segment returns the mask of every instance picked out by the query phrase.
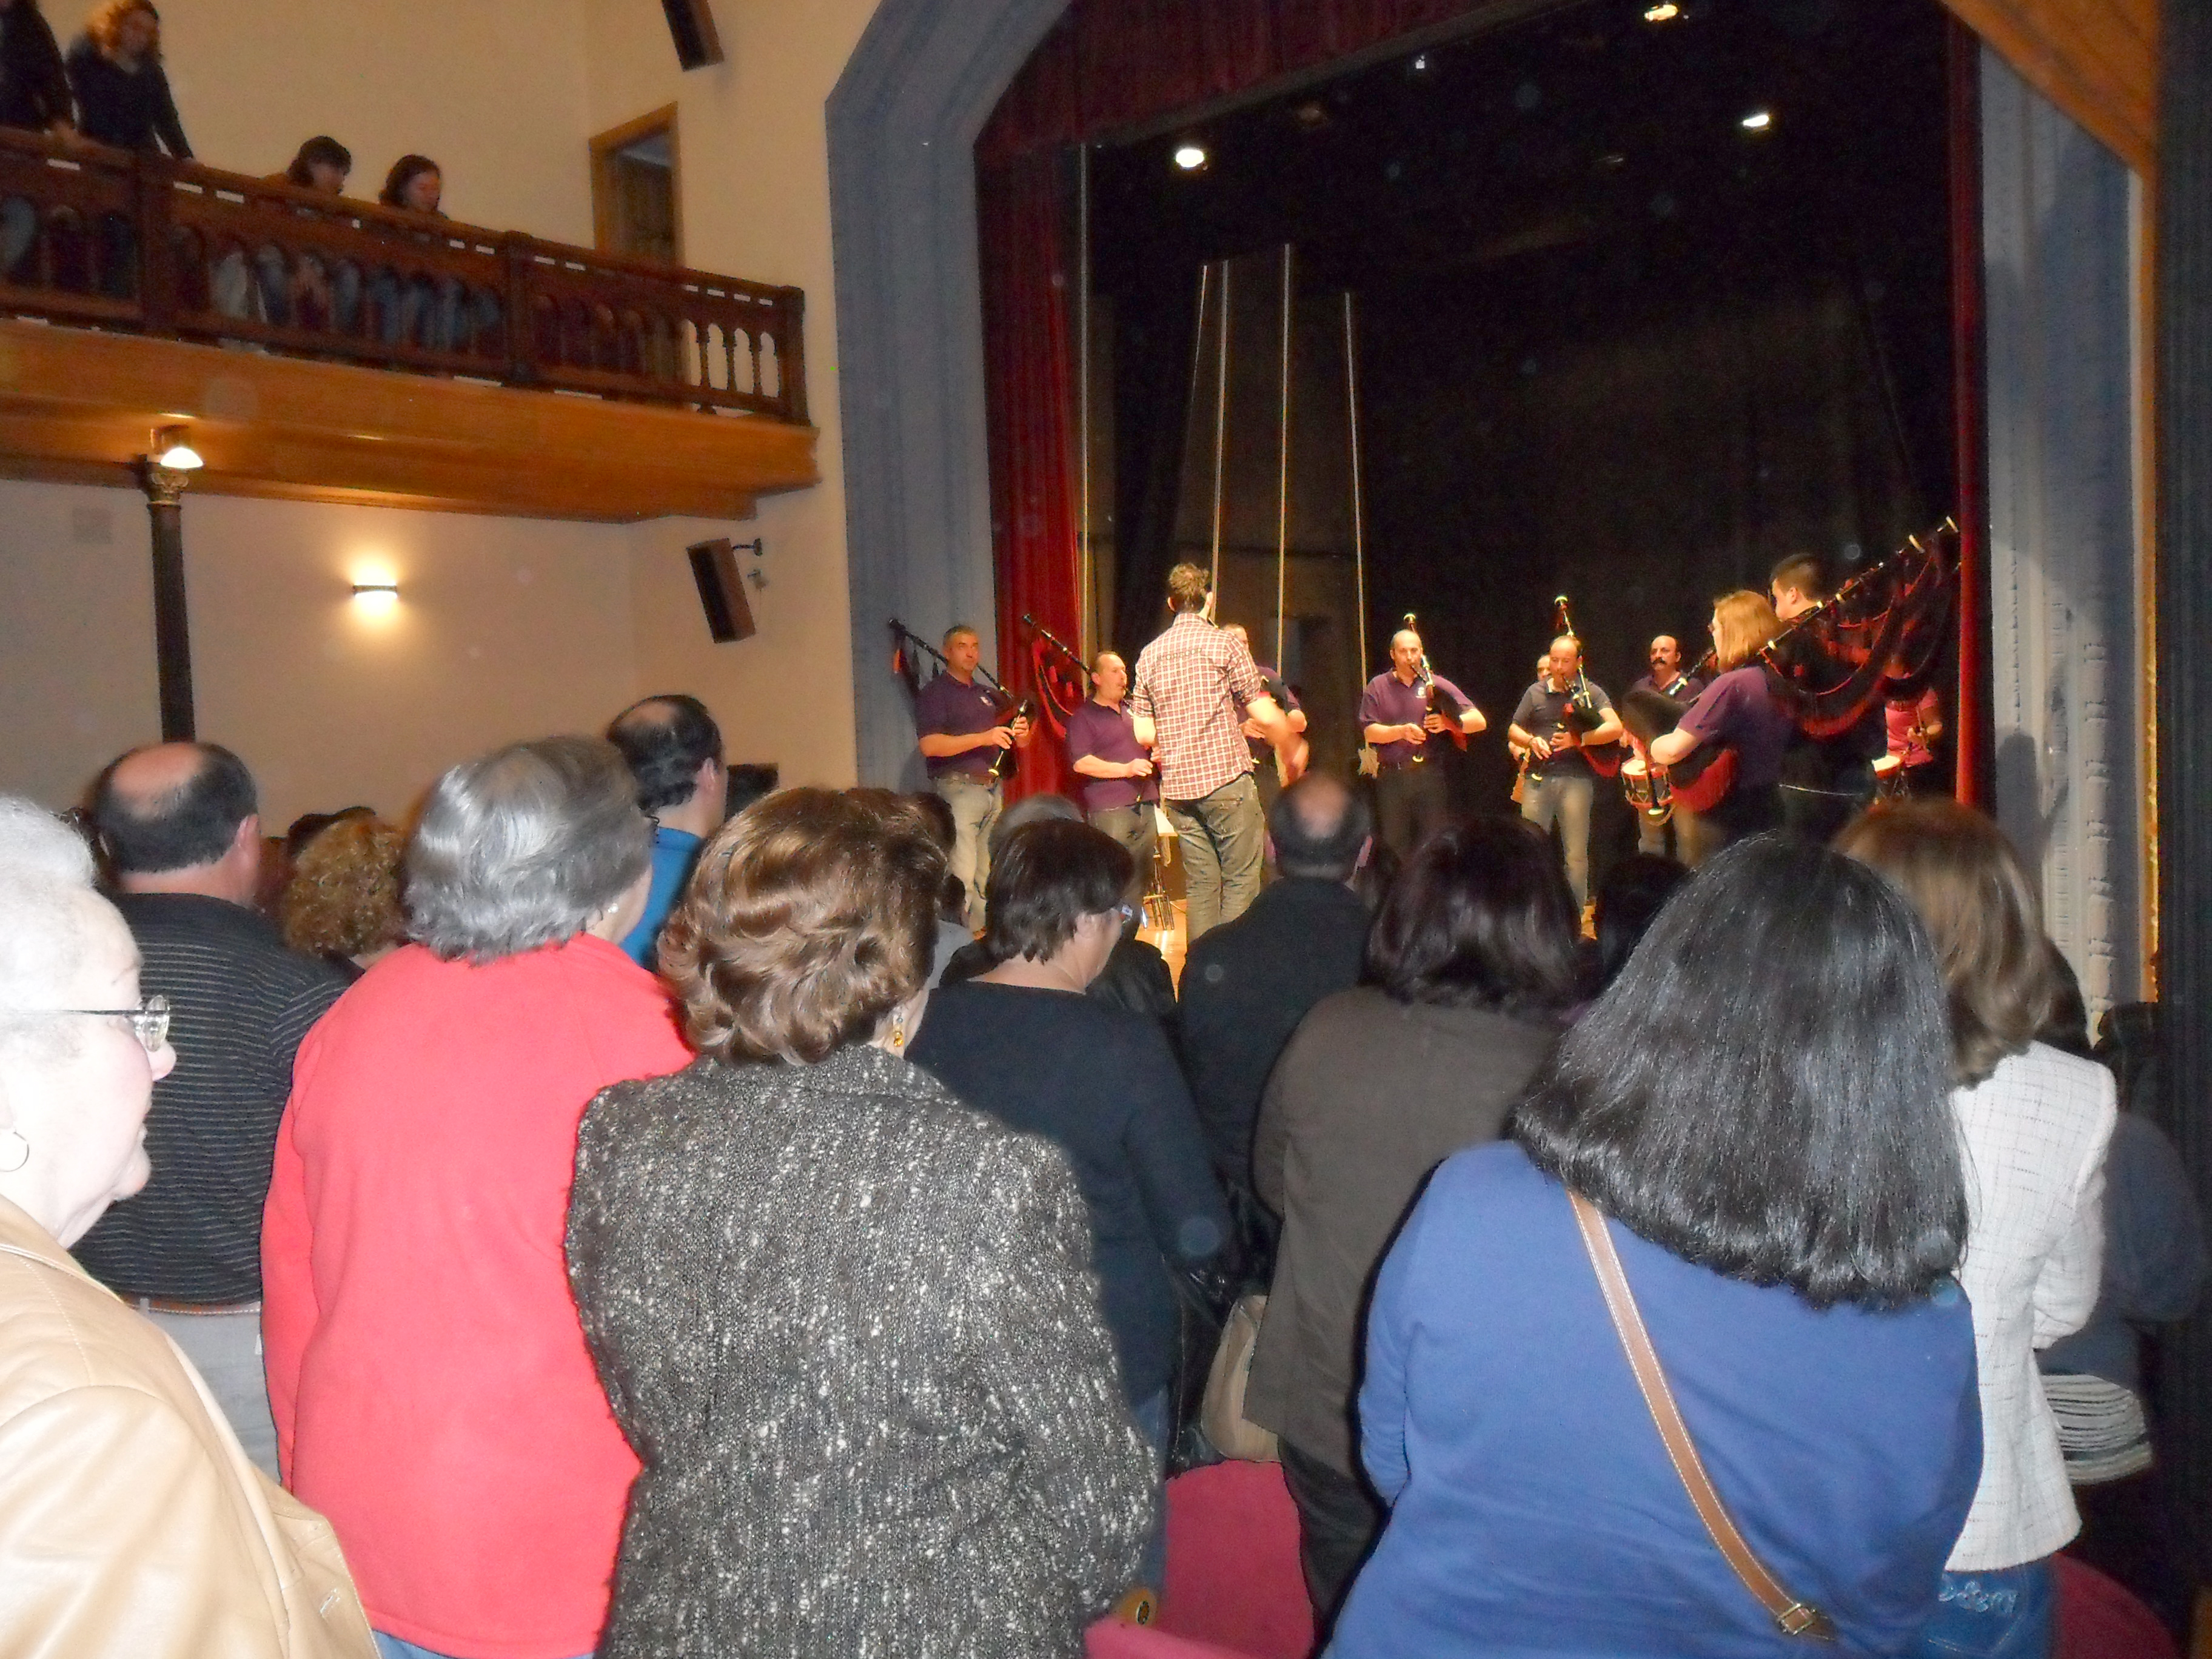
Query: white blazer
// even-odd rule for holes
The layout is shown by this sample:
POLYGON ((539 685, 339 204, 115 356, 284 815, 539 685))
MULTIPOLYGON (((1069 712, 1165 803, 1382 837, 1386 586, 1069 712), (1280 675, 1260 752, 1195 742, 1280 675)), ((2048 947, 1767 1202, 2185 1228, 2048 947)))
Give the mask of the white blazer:
POLYGON ((2081 1525, 2061 1456, 2056 1425, 2039 1377, 2034 1352, 2081 1328, 2093 1311, 2099 1291, 2103 1245, 2104 1160, 2116 1119, 2114 1082, 2105 1066, 2036 1044, 2002 1061, 1988 1079, 1952 1095, 1961 1139, 1972 1224, 1959 1279, 1971 1300, 1976 1338, 1984 1444, 1982 1474, 1972 1509, 1947 1567, 1953 1571, 1994 1571, 2040 1559, 2072 1538, 2081 1525))

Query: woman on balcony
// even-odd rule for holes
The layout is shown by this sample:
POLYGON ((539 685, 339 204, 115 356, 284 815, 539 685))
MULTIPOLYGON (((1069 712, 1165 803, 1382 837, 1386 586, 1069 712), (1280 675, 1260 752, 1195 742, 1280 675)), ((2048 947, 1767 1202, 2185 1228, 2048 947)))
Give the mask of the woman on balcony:
MULTIPOLYGON (((58 46, 35 0, 0 0, 0 126, 65 137, 73 132, 71 96, 58 46)), ((37 209, 21 197, 0 198, 0 283, 19 281, 16 268, 36 240, 39 225, 37 209)))
MULTIPOLYGON (((385 343, 420 345, 436 351, 472 350, 492 342, 502 313, 496 297, 486 291, 469 291, 457 276, 408 274, 388 268, 380 271, 371 284, 371 294, 379 313, 380 334, 385 343), (471 326, 469 338, 462 337, 465 309, 471 326)), ((408 155, 395 163, 378 198, 382 206, 441 219, 442 173, 435 161, 423 155, 408 155)))
POLYGON ((103 0, 88 18, 85 34, 72 44, 67 60, 69 78, 78 105, 83 137, 118 148, 141 151, 164 150, 173 158, 188 161, 192 155, 161 61, 159 15, 149 0, 103 0))

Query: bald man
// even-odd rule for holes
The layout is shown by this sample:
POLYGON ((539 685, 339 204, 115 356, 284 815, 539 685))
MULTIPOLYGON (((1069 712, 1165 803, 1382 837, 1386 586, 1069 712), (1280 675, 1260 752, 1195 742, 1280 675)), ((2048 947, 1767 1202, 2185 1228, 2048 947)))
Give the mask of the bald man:
POLYGON ((1486 717, 1455 684, 1438 675, 1431 682, 1451 715, 1439 713, 1419 678, 1425 647, 1417 632, 1401 629, 1390 641, 1391 669, 1368 683, 1358 709, 1364 742, 1375 750, 1378 768, 1376 782, 1380 837, 1401 860, 1449 817, 1449 796, 1440 757, 1453 745, 1443 741, 1455 722, 1462 735, 1486 730, 1486 717))
POLYGON ((170 744, 132 751, 109 765, 96 785, 92 816, 119 888, 116 902, 143 954, 142 992, 169 1000, 176 1069, 155 1083, 145 1134, 153 1176, 136 1197, 112 1207, 75 1248, 81 1265, 164 1328, 199 1370, 249 1455, 276 1479, 276 1438, 260 1356, 260 1225, 277 1133, 299 1042, 349 982, 336 969, 286 949, 273 926, 252 908, 262 842, 254 781, 236 756, 217 744, 170 744))
POLYGON ((1139 720, 1126 706, 1130 676, 1122 657, 1111 651, 1101 651, 1092 661, 1091 696, 1067 720, 1065 750, 1072 769, 1081 778, 1081 801, 1086 821, 1111 836, 1132 854, 1133 872, 1126 902, 1140 908, 1150 888, 1157 848, 1157 830, 1153 817, 1159 793, 1150 754, 1155 736, 1151 720, 1139 720))

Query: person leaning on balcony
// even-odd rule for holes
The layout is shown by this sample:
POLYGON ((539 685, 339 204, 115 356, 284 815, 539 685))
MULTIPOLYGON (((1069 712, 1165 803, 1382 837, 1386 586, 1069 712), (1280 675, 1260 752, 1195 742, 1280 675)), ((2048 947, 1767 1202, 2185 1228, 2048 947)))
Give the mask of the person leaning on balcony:
MULTIPOLYGON (((73 102, 61 55, 51 27, 35 0, 0 0, 0 126, 65 137, 73 137, 73 102)), ((16 281, 16 268, 36 240, 39 224, 37 208, 21 197, 0 198, 0 283, 16 281)))
MULTIPOLYGON (((362 278, 358 266, 350 260, 336 260, 334 270, 315 252, 300 252, 295 267, 284 248, 270 240, 254 250, 253 258, 262 319, 277 325, 318 326, 349 335, 358 314, 362 278)), ((336 198, 341 196, 352 166, 351 153, 334 137, 318 136, 305 141, 284 172, 270 175, 268 180, 336 198)), ((247 318, 252 296, 246 280, 246 258, 242 248, 234 246, 217 262, 213 270, 212 299, 216 311, 240 319, 247 318)), ((317 217, 314 209, 301 208, 294 210, 306 219, 317 217)))
MULTIPOLYGON (((386 345, 406 343, 442 351, 460 349, 465 294, 474 338, 486 338, 498 325, 501 313, 497 299, 486 291, 467 292, 459 278, 448 276, 406 275, 388 268, 380 270, 369 287, 373 301, 378 307, 381 338, 386 345)), ((386 207, 442 219, 442 172, 436 162, 425 155, 410 154, 395 161, 377 200, 386 207)), ((417 241, 433 240, 422 234, 417 241)))
MULTIPOLYGON (((66 61, 67 74, 78 106, 81 132, 86 138, 125 149, 167 154, 182 161, 191 156, 161 60, 159 15, 147 0, 104 0, 89 15, 85 33, 71 45, 66 61)), ((137 233, 121 213, 109 213, 100 221, 100 269, 97 288, 109 297, 127 298, 136 292, 137 233)))

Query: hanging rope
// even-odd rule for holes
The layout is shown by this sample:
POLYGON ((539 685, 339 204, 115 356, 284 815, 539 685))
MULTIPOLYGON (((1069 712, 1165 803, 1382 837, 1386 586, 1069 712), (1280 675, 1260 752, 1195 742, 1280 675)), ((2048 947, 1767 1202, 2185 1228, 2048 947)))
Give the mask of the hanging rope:
POLYGON ((1221 562, 1224 504, 1225 446, 1230 345, 1231 264, 1225 259, 1222 264, 1216 422, 1210 567, 1215 586, 1217 605, 1223 584, 1221 562))
POLYGON ((1079 146, 1079 224, 1078 352, 1079 552, 1077 639, 1086 652, 1098 649, 1093 623, 1096 576, 1092 544, 1091 368, 1091 213, 1089 145, 1079 146))
POLYGON ((1358 655, 1355 671, 1355 694, 1363 684, 1368 670, 1367 617, 1364 554, 1364 519, 1361 471, 1360 427, 1356 380, 1356 356, 1353 296, 1348 289, 1343 297, 1347 399, 1348 403, 1352 492, 1352 520, 1355 554, 1358 655))
POLYGON ((1292 331, 1292 245, 1286 240, 1282 250, 1280 400, 1279 441, 1279 508, 1274 662, 1279 672, 1285 659, 1290 457, 1291 380, 1292 331))

